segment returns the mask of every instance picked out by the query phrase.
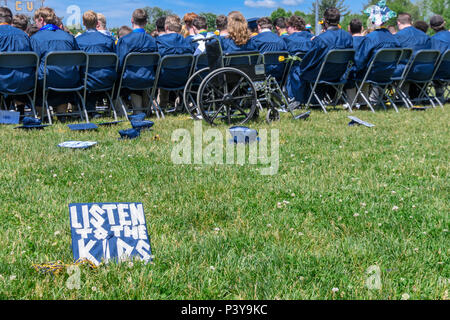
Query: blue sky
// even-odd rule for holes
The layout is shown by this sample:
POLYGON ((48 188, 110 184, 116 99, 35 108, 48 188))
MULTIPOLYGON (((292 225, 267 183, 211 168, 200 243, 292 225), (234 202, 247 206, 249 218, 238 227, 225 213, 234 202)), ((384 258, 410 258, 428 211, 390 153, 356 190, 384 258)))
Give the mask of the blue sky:
MULTIPOLYGON (((133 10, 137 8, 148 6, 152 7, 157 6, 164 9, 169 9, 181 16, 188 12, 212 12, 216 14, 226 14, 233 10, 239 10, 248 18, 268 15, 279 6, 291 11, 300 10, 308 13, 314 0, 228 0, 224 1, 198 0, 160 0, 156 1, 150 0, 74 0, 46 0, 45 5, 55 8, 59 16, 69 17, 71 13, 67 13, 67 8, 72 5, 76 5, 80 7, 82 12, 91 9, 106 15, 108 22, 108 27, 116 27, 130 24, 130 17, 133 10)), ((358 12, 362 10, 363 1, 359 0, 346 0, 346 3, 352 12, 358 12)), ((11 3, 15 0, 9 0, 11 3)))

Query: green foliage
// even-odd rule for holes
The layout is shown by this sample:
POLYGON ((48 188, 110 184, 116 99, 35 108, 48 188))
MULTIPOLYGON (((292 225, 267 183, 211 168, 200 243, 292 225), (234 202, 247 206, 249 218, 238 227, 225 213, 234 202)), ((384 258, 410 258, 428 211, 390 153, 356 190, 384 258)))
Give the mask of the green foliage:
POLYGON ((212 32, 216 30, 216 21, 217 15, 213 13, 203 12, 202 12, 198 15, 205 17, 207 21, 208 31, 210 31, 212 32))
POLYGON ((145 7, 144 10, 146 10, 149 16, 148 23, 145 29, 149 32, 156 30, 156 26, 155 24, 156 20, 162 17, 173 14, 172 10, 168 10, 162 9, 158 7, 145 7))
MULTIPOLYGON (((319 3, 319 19, 323 19, 322 18, 327 8, 335 7, 336 8, 340 11, 341 15, 341 17, 346 15, 349 14, 349 9, 347 5, 345 4, 345 0, 320 0, 319 3)), ((312 15, 315 16, 316 9, 315 6, 315 1, 312 2, 311 9, 312 15)))

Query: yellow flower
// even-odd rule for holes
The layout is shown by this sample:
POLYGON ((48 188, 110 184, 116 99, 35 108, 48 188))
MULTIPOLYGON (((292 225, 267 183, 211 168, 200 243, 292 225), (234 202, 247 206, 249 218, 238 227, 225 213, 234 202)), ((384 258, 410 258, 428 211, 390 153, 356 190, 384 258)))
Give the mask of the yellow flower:
POLYGON ((280 61, 278 62, 283 62, 287 59, 283 56, 279 56, 278 60, 280 61))
POLYGON ((213 33, 217 36, 221 35, 219 34, 221 33, 217 30, 213 33))

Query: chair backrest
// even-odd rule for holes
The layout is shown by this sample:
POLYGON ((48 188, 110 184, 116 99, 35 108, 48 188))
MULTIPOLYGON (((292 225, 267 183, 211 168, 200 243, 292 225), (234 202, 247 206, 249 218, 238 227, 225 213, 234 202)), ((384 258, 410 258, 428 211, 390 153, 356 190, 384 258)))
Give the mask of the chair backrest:
POLYGON ((90 53, 88 54, 89 58, 89 68, 115 68, 117 71, 118 61, 118 56, 114 53, 90 53))
POLYGON ((45 58, 45 66, 71 67, 77 66, 78 67, 87 66, 88 62, 88 57, 86 53, 82 51, 59 51, 55 52, 50 52, 45 58))
POLYGON ((434 74, 435 68, 439 61, 440 56, 440 52, 436 50, 421 50, 416 53, 409 67, 405 77, 406 80, 425 82, 432 80, 434 74))
MULTIPOLYGON (((30 76, 32 76, 33 81, 25 84, 21 90, 20 88, 21 93, 29 92, 35 89, 37 84, 39 62, 39 58, 37 54, 33 52, 0 52, 0 69, 27 69, 34 70, 33 74, 30 71, 30 76)), ((0 90, 4 90, 10 94, 12 94, 8 88, 8 82, 0 86, 0 90)), ((17 92, 17 87, 15 87, 13 91, 17 92)))
POLYGON ((368 68, 365 76, 362 82, 369 80, 378 83, 390 83, 397 66, 401 60, 404 52, 403 49, 388 48, 384 48, 377 51, 370 64, 368 68))
POLYGON ((350 63, 354 61, 355 50, 351 49, 333 49, 328 52, 321 66, 318 76, 318 81, 331 81, 329 82, 339 81, 346 73, 349 67, 350 63))
POLYGON ((127 55, 124 62, 124 70, 126 66, 127 67, 157 67, 159 63, 160 59, 160 55, 157 53, 142 53, 132 52, 127 55))
POLYGON ((208 62, 208 58, 206 52, 201 54, 197 56, 196 56, 195 60, 195 64, 194 71, 197 71, 201 69, 206 68, 209 66, 208 62))
POLYGON ((84 72, 82 84, 80 83, 82 68, 88 68, 89 59, 87 54, 82 51, 55 51, 47 54, 44 61, 44 71, 43 84, 44 89, 48 87, 69 89, 82 86, 86 87, 87 77, 87 73, 84 72))
POLYGON ((448 81, 450 80, 450 49, 449 49, 441 55, 441 59, 436 67, 435 72, 433 79, 448 81))
POLYGON ((87 70, 88 76, 88 90, 93 92, 98 91, 107 91, 113 89, 115 85, 117 78, 118 65, 119 61, 118 56, 114 53, 88 53, 89 61, 89 69, 87 70))
POLYGON ((119 94, 122 87, 128 88, 132 90, 145 90, 153 87, 156 75, 156 71, 160 61, 160 54, 155 52, 147 53, 132 52, 127 55, 121 70, 120 71, 120 79, 117 92, 119 94))
POLYGON ((194 63, 194 56, 191 54, 187 54, 183 55, 167 55, 162 58, 158 67, 157 75, 156 80, 157 86, 166 89, 171 90, 169 89, 177 90, 183 88, 189 79, 194 63))
POLYGON ((282 84, 286 75, 289 64, 286 60, 280 61, 280 57, 288 58, 289 53, 285 51, 281 51, 277 52, 267 52, 263 54, 264 64, 266 68, 266 72, 270 75, 276 78, 279 84, 282 84))

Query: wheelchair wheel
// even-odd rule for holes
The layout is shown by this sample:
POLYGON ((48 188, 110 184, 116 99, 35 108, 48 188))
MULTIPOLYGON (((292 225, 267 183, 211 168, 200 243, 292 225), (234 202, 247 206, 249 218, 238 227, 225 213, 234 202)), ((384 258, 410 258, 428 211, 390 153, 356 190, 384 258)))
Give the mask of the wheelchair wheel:
POLYGON ((280 120, 280 114, 278 110, 273 108, 269 108, 267 112, 266 120, 268 124, 272 124, 270 123, 278 121, 280 120))
POLYGON ((189 113, 194 120, 201 120, 201 113, 198 107, 197 102, 197 94, 201 83, 208 74, 209 68, 204 68, 194 73, 188 81, 185 87, 183 94, 183 100, 186 111, 189 113))
POLYGON ((253 83, 249 76, 240 70, 233 68, 221 68, 209 74, 203 81, 200 86, 197 97, 197 104, 205 121, 212 125, 217 125, 221 120, 229 124, 244 124, 251 120, 257 107, 257 92, 253 83))

